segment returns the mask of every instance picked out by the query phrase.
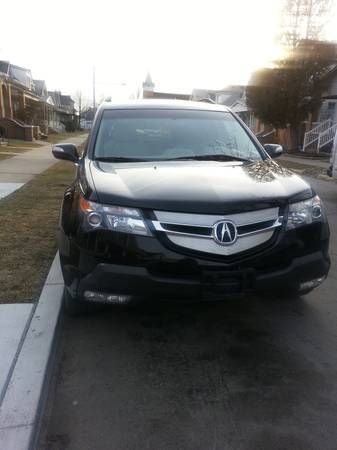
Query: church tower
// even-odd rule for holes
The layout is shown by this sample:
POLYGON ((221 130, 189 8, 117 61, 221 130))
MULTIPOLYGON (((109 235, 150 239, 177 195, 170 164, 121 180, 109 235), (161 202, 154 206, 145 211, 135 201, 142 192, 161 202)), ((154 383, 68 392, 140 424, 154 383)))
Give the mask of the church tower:
POLYGON ((143 89, 143 98, 149 98, 153 97, 153 94, 155 85, 152 80, 150 73, 148 72, 145 80, 142 85, 143 89))

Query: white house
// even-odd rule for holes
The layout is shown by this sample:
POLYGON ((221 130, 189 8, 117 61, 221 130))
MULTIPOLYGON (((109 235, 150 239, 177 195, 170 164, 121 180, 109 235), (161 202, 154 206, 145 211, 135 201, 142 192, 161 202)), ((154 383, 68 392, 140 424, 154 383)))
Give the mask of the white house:
POLYGON ((227 106, 241 118, 254 133, 258 133, 264 130, 264 125, 256 118, 251 109, 247 106, 246 99, 246 86, 236 85, 238 86, 230 86, 220 90, 193 89, 191 99, 197 101, 209 101, 227 106))
POLYGON ((337 63, 334 63, 326 76, 327 80, 327 89, 323 94, 321 104, 318 112, 317 113, 317 122, 313 122, 310 129, 305 133, 303 144, 302 151, 307 152, 314 152, 318 153, 325 150, 330 150, 335 136, 337 132, 337 63))

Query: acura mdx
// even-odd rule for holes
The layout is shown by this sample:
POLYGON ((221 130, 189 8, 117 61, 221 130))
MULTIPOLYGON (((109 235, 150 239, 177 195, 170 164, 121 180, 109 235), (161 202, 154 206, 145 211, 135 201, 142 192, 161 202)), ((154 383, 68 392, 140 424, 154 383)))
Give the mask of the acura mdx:
POLYGON ((330 263, 328 252, 329 228, 321 200, 307 182, 273 160, 282 152, 282 147, 276 144, 262 145, 239 117, 224 107, 204 102, 143 100, 120 104, 105 103, 98 109, 84 152, 80 156, 74 144, 58 144, 52 149, 55 158, 72 161, 76 166, 76 176, 65 192, 61 208, 58 234, 60 259, 65 285, 64 301, 67 312, 75 315, 92 303, 128 303, 144 298, 188 300, 217 300, 236 295, 255 292, 292 295, 305 294, 320 284, 328 274, 330 263))

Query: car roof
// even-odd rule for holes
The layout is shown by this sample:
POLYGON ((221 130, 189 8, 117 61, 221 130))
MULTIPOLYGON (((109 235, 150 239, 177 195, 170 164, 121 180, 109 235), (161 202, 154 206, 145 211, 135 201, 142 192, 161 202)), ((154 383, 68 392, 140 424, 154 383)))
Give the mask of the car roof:
POLYGON ((120 103, 105 102, 100 105, 99 109, 102 110, 125 109, 181 109, 190 110, 213 111, 227 112, 230 110, 226 106, 202 101, 198 102, 194 101, 178 100, 154 99, 144 99, 139 100, 131 100, 126 102, 120 103))

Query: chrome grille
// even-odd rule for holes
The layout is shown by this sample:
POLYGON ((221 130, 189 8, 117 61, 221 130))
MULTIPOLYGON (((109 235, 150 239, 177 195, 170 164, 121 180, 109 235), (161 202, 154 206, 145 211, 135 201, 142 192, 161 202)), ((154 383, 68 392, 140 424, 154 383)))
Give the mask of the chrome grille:
POLYGON ((251 249, 268 241, 273 235, 275 230, 283 225, 283 216, 279 216, 279 208, 268 208, 268 209, 221 216, 217 215, 207 215, 167 212, 163 211, 154 211, 157 220, 153 220, 152 224, 156 231, 164 233, 171 242, 179 246, 202 252, 212 253, 222 255, 230 255, 251 249), (214 238, 214 227, 218 222, 223 220, 233 222, 237 229, 237 240, 231 245, 223 246, 216 242, 214 238))

